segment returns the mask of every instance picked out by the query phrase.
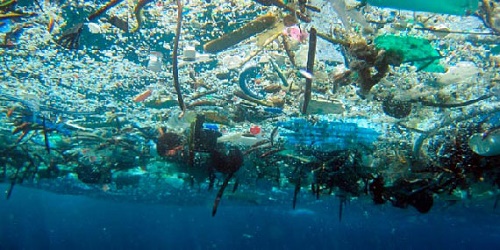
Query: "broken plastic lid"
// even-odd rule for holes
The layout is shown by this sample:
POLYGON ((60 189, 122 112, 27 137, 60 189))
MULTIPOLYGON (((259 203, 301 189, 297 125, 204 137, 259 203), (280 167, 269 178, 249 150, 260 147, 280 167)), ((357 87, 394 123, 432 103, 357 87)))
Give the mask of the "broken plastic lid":
POLYGON ((469 15, 474 13, 478 8, 479 4, 479 0, 416 0, 412 1, 406 0, 367 0, 366 2, 371 5, 381 7, 386 7, 398 9, 403 9, 413 11, 421 11, 437 13, 445 14, 460 15, 469 15))
POLYGON ((430 42, 423 38, 408 36, 382 35, 384 36, 379 36, 374 40, 375 46, 379 49, 383 49, 387 51, 395 51, 404 56, 403 63, 410 63, 416 66, 418 71, 422 70, 428 72, 444 73, 445 71, 443 66, 439 64, 439 59, 444 57, 430 44, 430 42))

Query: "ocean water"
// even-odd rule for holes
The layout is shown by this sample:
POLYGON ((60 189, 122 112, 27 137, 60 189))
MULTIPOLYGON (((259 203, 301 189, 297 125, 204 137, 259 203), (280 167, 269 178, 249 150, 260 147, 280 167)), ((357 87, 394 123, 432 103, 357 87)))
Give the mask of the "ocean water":
POLYGON ((394 1, 316 0, 307 1, 141 0, 74 0, 0 1, 0 191, 5 192, 0 198, 0 249, 16 249, 469 249, 494 248, 500 244, 500 56, 500 3, 496 1, 419 1, 411 6, 394 1))
POLYGON ((351 202, 344 209, 342 221, 338 218, 338 199, 330 199, 293 210, 290 205, 270 206, 244 206, 236 204, 226 204, 216 217, 210 217, 210 205, 200 206, 151 205, 125 202, 115 202, 70 195, 60 195, 20 187, 9 201, 2 200, 0 208, 1 235, 0 248, 5 249, 236 249, 420 249, 467 249, 490 248, 498 244, 500 239, 499 210, 493 210, 491 202, 467 204, 458 204, 454 206, 437 208, 430 214, 422 215, 414 210, 399 210, 386 205, 382 207, 373 207, 358 201, 351 202))

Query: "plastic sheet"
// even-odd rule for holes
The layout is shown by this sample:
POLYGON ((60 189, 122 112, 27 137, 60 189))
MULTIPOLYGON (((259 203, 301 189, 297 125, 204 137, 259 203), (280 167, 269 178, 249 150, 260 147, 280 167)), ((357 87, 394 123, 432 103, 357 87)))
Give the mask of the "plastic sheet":
POLYGON ((418 69, 418 71, 423 70, 422 71, 443 73, 444 69, 443 66, 439 65, 439 60, 442 56, 430 43, 429 41, 423 38, 408 36, 383 35, 376 38, 375 43, 376 47, 380 49, 396 51, 402 54, 403 58, 404 58, 403 63, 413 63, 418 69))
POLYGON ((346 150, 355 148, 361 145, 369 147, 377 140, 379 133, 369 128, 359 127, 357 123, 322 120, 312 123, 304 119, 293 119, 288 121, 278 123, 278 127, 290 130, 281 132, 280 135, 286 138, 286 144, 293 146, 309 146, 321 151, 346 150))

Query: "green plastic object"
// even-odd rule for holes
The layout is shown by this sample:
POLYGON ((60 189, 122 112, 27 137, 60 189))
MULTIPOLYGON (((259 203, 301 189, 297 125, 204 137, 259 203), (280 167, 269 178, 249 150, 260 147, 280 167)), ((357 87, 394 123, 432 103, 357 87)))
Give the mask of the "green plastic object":
POLYGON ((419 11, 439 13, 443 14, 462 15, 469 15, 474 13, 478 8, 479 4, 479 0, 366 0, 367 3, 374 6, 408 10, 413 11, 419 11))
POLYGON ((418 71, 434 72, 439 73, 444 73, 445 71, 443 66, 439 64, 439 59, 443 57, 430 43, 429 41, 423 38, 408 36, 384 35, 375 38, 374 41, 376 48, 388 51, 395 51, 403 56, 403 63, 410 63, 416 66, 418 71))
POLYGON ((500 53, 500 45, 498 45, 494 47, 492 48, 491 48, 490 52, 494 55, 499 55, 500 53))

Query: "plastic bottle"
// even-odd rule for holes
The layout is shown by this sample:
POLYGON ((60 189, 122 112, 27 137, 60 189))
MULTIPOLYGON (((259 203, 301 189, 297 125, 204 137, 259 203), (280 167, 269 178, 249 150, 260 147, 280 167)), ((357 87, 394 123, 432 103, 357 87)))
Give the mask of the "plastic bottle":
POLYGON ((482 133, 477 133, 473 135, 469 138, 469 146, 472 151, 482 156, 496 156, 500 155, 500 129, 491 133, 484 138, 482 133))
POLYGON ((478 8, 479 4, 479 0, 366 0, 367 3, 374 6, 382 7, 386 7, 398 9, 403 9, 413 11, 421 11, 457 15, 462 15, 473 14, 478 8))

